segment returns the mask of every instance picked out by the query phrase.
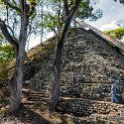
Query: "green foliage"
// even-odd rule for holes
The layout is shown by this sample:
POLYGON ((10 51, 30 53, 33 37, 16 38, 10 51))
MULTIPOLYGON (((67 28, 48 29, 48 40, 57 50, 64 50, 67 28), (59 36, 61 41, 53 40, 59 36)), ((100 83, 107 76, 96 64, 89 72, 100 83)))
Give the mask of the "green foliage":
POLYGON ((0 33, 0 48, 1 46, 2 45, 7 43, 7 41, 2 33, 0 33))
POLYGON ((93 6, 90 5, 90 0, 85 0, 87 1, 82 1, 78 10, 79 11, 77 11, 75 16, 79 18, 79 19, 83 19, 84 20, 85 19, 89 19, 91 21, 95 21, 100 18, 102 17, 102 10, 98 9, 96 10, 94 10, 93 6))
POLYGON ((36 4, 36 0, 29 0, 30 4, 30 9, 31 9, 35 8, 37 3, 36 4))
POLYGON ((7 76, 8 76, 8 72, 7 68, 8 64, 15 56, 15 52, 14 48, 10 45, 6 45, 4 46, 0 46, 0 81, 6 80, 7 76))
POLYGON ((44 16, 44 20, 43 21, 45 22, 42 23, 43 25, 40 24, 40 26, 42 26, 49 31, 51 31, 51 29, 55 29, 57 27, 61 27, 63 24, 62 20, 61 22, 58 22, 59 18, 57 15, 51 16, 52 15, 48 13, 48 14, 44 16))
POLYGON ((2 33, 0 33, 0 45, 2 45, 4 37, 2 33))
POLYGON ((0 46, 0 60, 8 61, 14 58, 15 56, 15 52, 14 48, 10 45, 6 45, 4 46, 0 46))
POLYGON ((118 28, 118 29, 106 31, 104 32, 106 33, 112 37, 115 38, 122 39, 124 35, 124 28, 118 28))
MULTIPOLYGON (((50 9, 47 11, 45 12, 44 10, 43 20, 39 25, 39 27, 43 27, 49 31, 54 30, 52 29, 56 30, 59 29, 61 30, 63 25, 66 18, 65 11, 63 5, 63 0, 48 0, 49 5, 50 9)), ((95 21, 100 18, 102 17, 102 11, 100 9, 94 10, 93 6, 90 4, 90 0, 84 0, 86 1, 82 1, 79 7, 79 8, 75 14, 75 18, 76 17, 82 20, 87 19, 89 19, 91 21, 95 21)), ((73 8, 75 1, 76 0, 67 0, 67 3, 69 11, 73 8)))
POLYGON ((2 4, 2 0, 0 0, 0 4, 2 4))

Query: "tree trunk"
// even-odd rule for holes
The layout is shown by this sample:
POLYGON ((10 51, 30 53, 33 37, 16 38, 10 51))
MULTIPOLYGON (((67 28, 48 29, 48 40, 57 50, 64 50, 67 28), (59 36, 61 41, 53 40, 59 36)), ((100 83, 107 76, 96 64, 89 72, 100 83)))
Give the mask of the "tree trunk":
POLYGON ((51 96, 50 101, 50 107, 53 109, 55 109, 59 101, 60 91, 60 74, 61 70, 60 72, 61 67, 62 55, 63 44, 62 46, 60 43, 60 41, 57 46, 57 48, 55 52, 54 68, 54 77, 55 75, 54 80, 52 84, 51 96))
POLYGON ((24 57, 23 53, 20 53, 19 51, 16 61, 16 65, 15 72, 11 81, 10 82, 10 94, 11 92, 10 97, 10 110, 13 111, 17 109, 21 104, 22 89, 23 81, 23 67, 24 59, 23 61, 24 57))
POLYGON ((65 39, 70 25, 71 20, 73 16, 69 18, 64 27, 60 40, 58 42, 55 53, 54 66, 54 77, 55 75, 54 80, 52 85, 51 96, 50 101, 50 105, 53 110, 55 110, 57 105, 59 101, 60 91, 60 74, 61 70, 62 56, 62 52, 65 39))
POLYGON ((10 100, 10 110, 13 111, 17 109, 21 104, 22 89, 23 85, 23 70, 24 66, 25 52, 25 45, 26 41, 24 37, 26 36, 24 34, 23 36, 19 43, 20 43, 19 45, 19 49, 18 54, 16 60, 16 67, 14 76, 11 82, 10 83, 10 93, 11 91, 10 100))
POLYGON ((24 68, 25 52, 25 48, 27 37, 27 30, 28 22, 28 18, 25 12, 23 16, 22 14, 21 21, 21 27, 19 41, 19 47, 18 54, 16 58, 16 67, 14 76, 11 82, 10 83, 10 110, 13 111, 17 109, 21 104, 22 89, 23 85, 23 72, 24 68))
POLYGON ((13 78, 10 82, 10 93, 11 91, 10 100, 10 107, 11 111, 13 111, 18 108, 21 104, 22 89, 23 85, 23 70, 24 66, 25 52, 25 43, 27 41, 23 40, 21 41, 26 41, 24 42, 20 42, 18 54, 16 61, 16 66, 15 73, 13 78))
POLYGON ((71 12, 66 14, 68 16, 65 23, 60 39, 58 42, 55 53, 54 66, 54 73, 55 77, 52 85, 51 95, 50 93, 51 96, 50 97, 50 107, 54 110, 55 110, 59 101, 60 91, 60 75, 61 69, 62 57, 62 53, 64 42, 70 26, 71 21, 74 15, 80 4, 81 0, 77 0, 77 2, 76 2, 74 7, 71 12))

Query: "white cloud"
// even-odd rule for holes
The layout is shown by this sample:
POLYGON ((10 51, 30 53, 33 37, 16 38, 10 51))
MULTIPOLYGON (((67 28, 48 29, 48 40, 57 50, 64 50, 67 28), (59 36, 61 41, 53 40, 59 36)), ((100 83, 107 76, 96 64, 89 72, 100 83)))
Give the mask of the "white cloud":
POLYGON ((115 0, 99 0, 99 2, 94 6, 96 10, 98 8, 102 10, 103 10, 103 17, 100 19, 99 19, 95 22, 86 21, 86 22, 95 27, 99 29, 100 27, 106 24, 110 24, 113 20, 117 21, 118 23, 121 22, 119 23, 123 22, 124 24, 124 17, 123 19, 124 11, 124 6, 122 3, 121 5, 119 1, 115 2, 113 1, 115 0))
POLYGON ((118 22, 114 20, 114 21, 111 22, 111 23, 103 25, 104 26, 101 26, 100 30, 105 31, 106 30, 110 30, 119 28, 118 22))

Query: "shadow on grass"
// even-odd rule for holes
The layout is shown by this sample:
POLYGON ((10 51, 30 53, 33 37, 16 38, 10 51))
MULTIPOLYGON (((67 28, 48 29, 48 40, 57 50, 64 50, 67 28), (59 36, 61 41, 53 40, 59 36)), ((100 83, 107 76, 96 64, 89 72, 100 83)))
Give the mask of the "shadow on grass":
POLYGON ((9 121, 9 124, 53 124, 53 123, 47 120, 40 115, 34 112, 28 108, 23 105, 20 107, 20 108, 15 111, 11 113, 6 113, 0 121, 1 124, 8 124, 9 121))

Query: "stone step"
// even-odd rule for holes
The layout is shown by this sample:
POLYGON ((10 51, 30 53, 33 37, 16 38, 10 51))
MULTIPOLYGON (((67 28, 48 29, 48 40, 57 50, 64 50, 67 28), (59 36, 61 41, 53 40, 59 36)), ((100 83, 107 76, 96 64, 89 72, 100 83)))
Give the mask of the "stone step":
POLYGON ((63 118, 70 118, 68 119, 73 120, 74 123, 72 124, 123 124, 121 123, 117 123, 117 121, 110 120, 106 120, 105 117, 109 116, 107 115, 97 114, 100 116, 94 115, 92 117, 92 115, 88 117, 78 117, 73 115, 67 114, 62 115, 65 117, 63 118))
POLYGON ((48 99, 46 98, 27 98, 28 101, 37 101, 35 102, 39 101, 43 101, 48 99))
POLYGON ((31 105, 33 109, 34 109, 47 104, 48 103, 42 103, 41 101, 41 104, 39 100, 39 103, 36 103, 36 101, 26 101, 22 103, 24 104, 24 105, 28 107, 31 107, 31 105))
MULTIPOLYGON (((83 95, 83 93, 78 96, 76 96, 73 94, 66 94, 68 93, 64 94, 61 92, 61 96, 64 97, 69 97, 80 98, 87 99, 88 98, 89 99, 101 101, 101 100, 104 101, 110 101, 111 99, 111 93, 101 93, 97 94, 99 93, 93 94, 86 94, 84 93, 83 95)), ((124 94, 121 94, 118 93, 116 94, 118 98, 122 97, 122 95, 124 95, 124 94)))
POLYGON ((108 114, 113 113, 120 114, 122 110, 123 108, 124 110, 124 105, 117 104, 109 102, 99 101, 85 99, 77 98, 73 99, 75 98, 63 98, 65 99, 61 98, 63 99, 61 100, 57 109, 59 111, 65 113, 72 114, 76 116, 90 116, 92 114, 96 114, 94 113, 101 114, 108 114))
POLYGON ((37 96, 41 96, 41 97, 45 95, 45 94, 49 94, 46 92, 49 92, 45 90, 43 91, 31 91, 28 89, 23 89, 23 94, 34 97, 37 96))
POLYGON ((32 94, 37 95, 44 94, 48 91, 45 90, 43 91, 30 91, 29 94, 31 94, 34 95, 32 94))
MULTIPOLYGON (((82 83, 78 84, 66 84, 66 85, 61 87, 61 94, 63 97, 67 96, 72 97, 83 98, 88 99, 99 100, 103 100, 110 101, 111 99, 111 84, 108 83, 104 84, 98 83, 86 83, 84 84, 82 83)), ((118 98, 123 100, 124 94, 124 87, 122 86, 117 86, 117 96, 120 97, 118 98)))
POLYGON ((31 106, 29 105, 33 105, 37 102, 33 101, 22 101, 23 104, 29 106, 27 105, 31 106))
MULTIPOLYGON (((94 90, 98 89, 99 92, 101 90, 107 93, 108 91, 108 94, 111 90, 111 88, 112 84, 104 83, 106 84, 96 83, 87 83, 83 84, 85 83, 79 83, 81 84, 78 83, 76 84, 69 84, 63 85, 61 86, 63 91, 64 90, 67 88, 70 89, 74 90, 72 89, 78 88, 80 90, 84 90, 82 91, 87 90, 85 91, 90 90, 94 90)), ((117 91, 120 92, 124 92, 124 86, 119 85, 118 87, 117 85, 117 91)))
POLYGON ((41 97, 48 96, 47 94, 43 93, 41 94, 29 94, 28 97, 35 97, 33 98, 37 97, 41 97))

